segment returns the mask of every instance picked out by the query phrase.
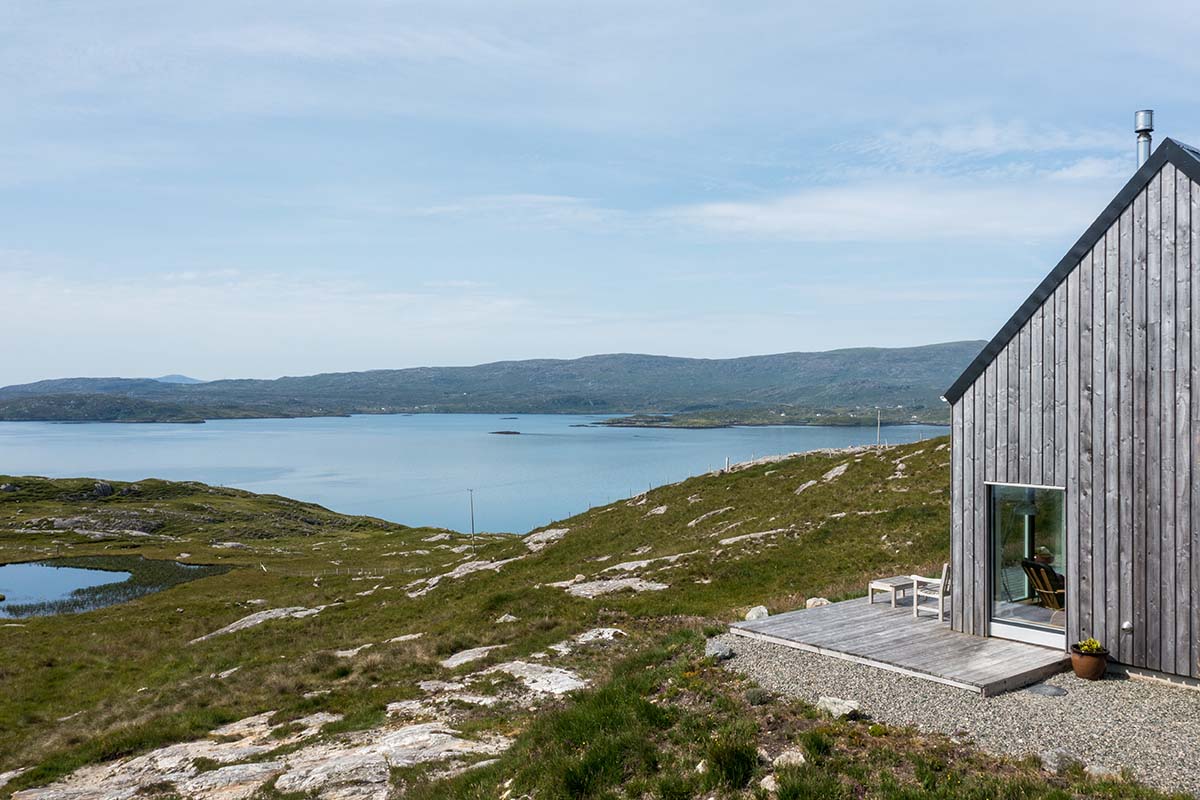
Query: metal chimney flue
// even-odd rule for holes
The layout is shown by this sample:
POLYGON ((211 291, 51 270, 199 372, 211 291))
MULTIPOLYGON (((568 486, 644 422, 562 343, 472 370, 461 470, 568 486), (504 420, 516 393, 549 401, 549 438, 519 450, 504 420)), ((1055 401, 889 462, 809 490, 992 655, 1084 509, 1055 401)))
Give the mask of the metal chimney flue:
POLYGON ((1135 131, 1137 135, 1137 155, 1139 168, 1146 163, 1150 156, 1152 139, 1150 134, 1153 130, 1153 110, 1147 109, 1135 112, 1135 131))

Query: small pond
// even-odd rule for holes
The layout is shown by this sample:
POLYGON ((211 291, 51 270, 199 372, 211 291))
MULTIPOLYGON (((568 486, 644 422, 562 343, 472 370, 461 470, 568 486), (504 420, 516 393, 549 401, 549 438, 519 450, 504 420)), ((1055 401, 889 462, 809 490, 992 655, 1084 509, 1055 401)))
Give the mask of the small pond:
POLYGON ((80 612, 124 602, 192 580, 226 572, 229 567, 212 565, 190 565, 168 560, 155 560, 127 556, 89 556, 0 565, 0 617, 28 617, 80 612))

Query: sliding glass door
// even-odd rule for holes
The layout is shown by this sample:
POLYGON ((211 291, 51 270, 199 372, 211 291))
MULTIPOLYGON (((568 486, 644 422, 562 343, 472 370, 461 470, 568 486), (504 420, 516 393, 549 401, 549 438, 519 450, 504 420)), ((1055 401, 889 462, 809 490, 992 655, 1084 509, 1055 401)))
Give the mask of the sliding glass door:
POLYGON ((1066 609, 1066 567, 1064 493, 1063 489, 1010 485, 990 485, 991 635, 1057 647, 1065 647, 1066 609))

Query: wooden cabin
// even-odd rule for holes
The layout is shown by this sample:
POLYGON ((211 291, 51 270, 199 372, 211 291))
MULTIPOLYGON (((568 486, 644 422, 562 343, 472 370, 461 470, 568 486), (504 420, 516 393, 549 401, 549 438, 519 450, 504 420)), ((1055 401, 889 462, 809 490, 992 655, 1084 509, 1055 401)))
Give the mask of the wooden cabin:
POLYGON ((1166 138, 944 396, 952 407, 951 627, 960 632, 1064 648, 1086 637, 1098 638, 1118 664, 1174 676, 1200 678, 1200 289, 1200 151, 1166 138))

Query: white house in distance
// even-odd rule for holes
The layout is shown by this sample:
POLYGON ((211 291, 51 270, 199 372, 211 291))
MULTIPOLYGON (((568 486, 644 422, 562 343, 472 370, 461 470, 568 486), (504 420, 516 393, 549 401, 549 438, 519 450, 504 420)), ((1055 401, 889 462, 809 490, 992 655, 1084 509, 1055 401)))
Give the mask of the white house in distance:
POLYGON ((1063 648, 1092 635, 1111 651, 1111 659, 1127 667, 1188 678, 1200 677, 1200 386, 1200 151, 1168 138, 1150 155, 1151 112, 1138 112, 1139 169, 944 396, 952 407, 951 627, 957 631, 1063 648))

